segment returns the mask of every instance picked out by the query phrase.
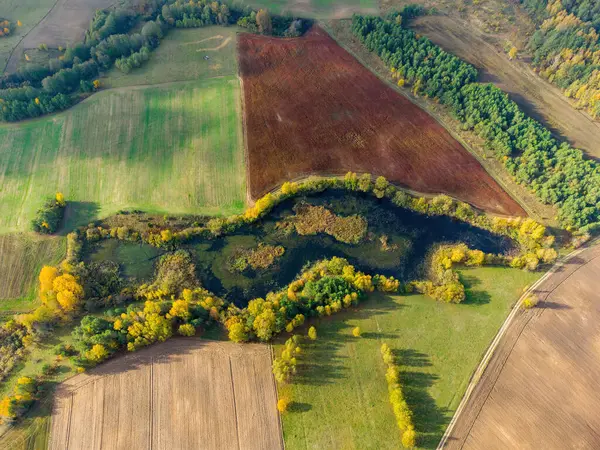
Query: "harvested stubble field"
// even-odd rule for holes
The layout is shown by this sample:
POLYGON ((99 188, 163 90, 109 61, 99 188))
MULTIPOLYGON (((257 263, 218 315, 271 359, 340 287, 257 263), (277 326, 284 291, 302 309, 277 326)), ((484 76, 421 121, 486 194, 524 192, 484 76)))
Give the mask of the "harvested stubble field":
POLYGON ((86 374, 79 375, 62 384, 57 391, 53 414, 49 449, 151 449, 283 449, 279 419, 276 407, 277 400, 274 381, 271 372, 271 351, 269 346, 257 344, 238 344, 188 338, 173 340, 108 362, 86 374))
POLYGON ((566 448, 593 450, 600 448, 600 417, 598 413, 600 402, 597 375, 600 371, 600 297, 597 280, 600 269, 600 246, 597 245, 573 257, 534 290, 542 300, 537 308, 518 314, 505 333, 449 436, 444 449, 498 450, 507 448, 561 450, 566 448))
POLYGON ((447 131, 425 112, 388 86, 341 47, 319 27, 313 27, 303 38, 281 39, 248 34, 240 35, 238 49, 243 83, 251 195, 258 197, 285 180, 313 173, 343 173, 347 171, 366 172, 384 176, 395 183, 422 193, 445 193, 491 212, 512 215, 524 215, 524 211, 493 179, 481 166, 447 131))

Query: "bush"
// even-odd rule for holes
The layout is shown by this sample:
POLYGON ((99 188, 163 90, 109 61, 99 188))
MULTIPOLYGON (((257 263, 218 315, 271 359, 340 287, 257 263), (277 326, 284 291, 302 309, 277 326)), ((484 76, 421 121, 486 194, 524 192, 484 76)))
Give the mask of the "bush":
POLYGON ((54 199, 48 200, 37 212, 36 217, 32 222, 32 227, 35 232, 46 234, 52 234, 57 230, 63 218, 66 204, 64 197, 61 193, 57 193, 54 199))
POLYGON ((531 309, 537 306, 539 302, 539 298, 536 296, 532 294, 530 294, 523 300, 522 304, 522 308, 525 309, 531 309))

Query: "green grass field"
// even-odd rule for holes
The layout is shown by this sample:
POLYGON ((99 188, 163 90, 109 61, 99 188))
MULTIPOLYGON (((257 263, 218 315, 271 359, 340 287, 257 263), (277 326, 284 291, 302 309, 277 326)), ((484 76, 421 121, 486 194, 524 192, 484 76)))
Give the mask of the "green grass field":
POLYGON ((0 74, 2 74, 12 51, 19 43, 23 36, 29 32, 50 10, 54 5, 57 0, 0 0, 0 17, 5 18, 15 23, 18 19, 22 22, 22 26, 16 28, 14 32, 10 36, 0 38, 0 74))
POLYGON ((354 12, 361 12, 375 14, 379 12, 379 2, 375 0, 345 0, 341 2, 332 0, 241 0, 240 4, 252 6, 254 8, 265 8, 274 13, 279 14, 292 13, 302 17, 321 19, 342 18, 350 18, 354 12))
POLYGON ((204 79, 222 76, 232 76, 237 75, 236 40, 236 33, 241 29, 237 27, 210 26, 205 28, 189 29, 172 29, 144 65, 126 74, 115 68, 102 81, 106 87, 119 87, 204 79))
MULTIPOLYGON (((373 295, 359 308, 313 322, 319 332, 317 341, 304 344, 305 352, 301 355, 297 375, 293 384, 281 387, 278 395, 292 399, 291 411, 283 415, 284 438, 287 450, 316 448, 396 449, 401 447, 400 436, 388 398, 385 370, 379 348, 384 341, 393 349, 402 368, 401 379, 405 386, 405 394, 412 409, 421 448, 435 448, 463 395, 471 375, 511 308, 526 286, 532 284, 541 274, 502 268, 463 269, 462 275, 468 290, 467 300, 461 305, 442 304, 420 295, 400 296, 373 295), (359 325, 364 335, 359 339, 352 336, 352 329, 359 325)), ((277 355, 281 350, 279 345, 275 350, 277 355)))
POLYGON ((57 191, 63 192, 71 205, 67 210, 68 226, 87 223, 95 217, 103 217, 123 209, 137 208, 150 212, 213 214, 229 214, 241 211, 245 203, 245 173, 240 120, 240 91, 237 77, 215 79, 149 88, 135 88, 103 91, 62 114, 17 125, 0 126, 0 203, 4 206, 0 220, 0 233, 26 230, 40 205, 57 191))

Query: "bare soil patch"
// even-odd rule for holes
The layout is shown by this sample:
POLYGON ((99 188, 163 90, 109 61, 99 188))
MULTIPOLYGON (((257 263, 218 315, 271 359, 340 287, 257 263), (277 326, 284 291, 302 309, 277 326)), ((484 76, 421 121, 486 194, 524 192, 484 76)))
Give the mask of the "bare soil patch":
POLYGON ((271 371, 271 351, 269 346, 256 344, 237 344, 189 338, 172 340, 108 362, 87 373, 79 375, 63 383, 56 392, 49 449, 212 449, 283 449, 279 419, 276 407, 277 398, 271 371))
POLYGON ((510 61, 505 53, 490 42, 490 36, 482 33, 474 27, 459 19, 445 16, 425 16, 412 21, 411 28, 425 36, 445 50, 472 64, 480 70, 481 81, 493 83, 508 94, 526 112, 552 130, 555 135, 570 142, 574 146, 588 152, 591 156, 600 157, 600 123, 593 121, 585 112, 575 109, 569 100, 558 89, 536 75, 526 63, 521 61, 510 61))
POLYGON ((567 448, 590 449, 600 448, 600 419, 598 412, 600 393, 597 388, 597 375, 600 371, 600 295, 597 288, 597 275, 600 270, 600 246, 595 246, 573 257, 559 270, 538 286, 536 292, 542 300, 538 308, 517 315, 501 341, 456 423, 444 447, 448 449, 563 449, 567 448))
POLYGON ((444 128, 425 112, 388 86, 341 47, 319 27, 315 27, 302 38, 282 39, 246 34, 240 35, 238 47, 241 74, 243 78, 251 195, 257 197, 286 180, 313 173, 341 174, 347 171, 366 172, 384 176, 395 183, 422 193, 445 193, 492 212, 511 215, 523 215, 525 211, 494 180, 482 167, 444 128))

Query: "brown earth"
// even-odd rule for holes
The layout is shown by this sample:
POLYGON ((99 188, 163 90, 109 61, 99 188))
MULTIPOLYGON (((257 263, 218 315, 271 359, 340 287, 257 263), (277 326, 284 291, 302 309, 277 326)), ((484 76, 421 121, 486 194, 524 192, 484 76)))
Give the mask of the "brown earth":
POLYGON ((588 152, 590 156, 600 157, 600 123, 594 121, 585 112, 575 109, 570 100, 566 98, 560 90, 536 75, 524 61, 510 61, 506 53, 498 49, 494 37, 481 32, 466 22, 453 17, 441 16, 425 16, 411 22, 411 28, 425 36, 448 52, 456 55, 479 69, 481 82, 492 82, 509 95, 525 112, 551 129, 556 136, 569 142, 574 146, 588 152))
POLYGON ((249 34, 240 34, 238 47, 244 90, 244 104, 249 166, 250 193, 256 198, 286 180, 314 173, 342 174, 348 171, 365 172, 384 176, 395 183, 416 191, 426 193, 445 193, 491 212, 510 215, 524 215, 523 209, 505 192, 470 154, 439 124, 429 115, 388 86, 341 47, 319 27, 314 27, 304 37, 293 39, 281 39, 249 34))
POLYGON ((513 448, 526 449, 600 449, 600 395, 597 375, 600 371, 600 294, 597 281, 600 270, 600 245, 576 254, 534 290, 542 300, 537 309, 519 312, 500 341, 484 372, 456 421, 443 448, 448 449, 484 449, 488 450, 513 448))
POLYGON ((108 362, 89 372, 77 376, 60 385, 56 394, 53 412, 49 449, 121 449, 126 450, 169 449, 188 450, 207 449, 283 449, 281 430, 276 404, 277 400, 274 381, 271 372, 271 349, 266 345, 208 341, 192 338, 171 340, 108 362))

